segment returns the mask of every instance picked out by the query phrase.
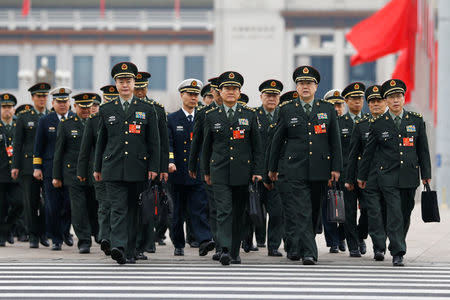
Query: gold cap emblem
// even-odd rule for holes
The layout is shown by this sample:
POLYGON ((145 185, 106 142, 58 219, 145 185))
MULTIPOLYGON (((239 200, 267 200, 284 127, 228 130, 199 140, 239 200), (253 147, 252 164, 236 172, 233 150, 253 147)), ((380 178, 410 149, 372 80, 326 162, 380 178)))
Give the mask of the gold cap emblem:
POLYGON ((90 97, 86 94, 84 94, 83 97, 84 100, 88 99, 90 97))
POLYGON ((60 88, 59 91, 60 95, 61 94, 65 93, 65 89, 64 88, 60 88))
POLYGON ((335 97, 341 96, 340 95, 339 91, 335 91, 334 94, 335 97))
POLYGON ((234 79, 235 77, 234 73, 230 73, 229 75, 229 79, 234 79))
POLYGON ((142 79, 142 74, 138 73, 140 74, 137 74, 136 78, 138 79, 142 79))
POLYGON ((40 87, 42 89, 44 89, 45 88, 45 84, 41 84, 40 87))
POLYGON ((122 63, 121 69, 123 70, 127 70, 128 68, 128 66, 124 63, 123 65, 122 63))
POLYGON ((354 87, 355 90, 358 90, 360 88, 359 84, 355 84, 354 87))
POLYGON ((192 81, 191 85, 195 87, 196 85, 197 87, 197 82, 196 81, 192 81))
POLYGON ((378 92, 379 91, 378 87, 374 86, 376 87, 373 87, 373 92, 378 92))
POLYGON ((10 98, 8 94, 5 94, 4 96, 4 100, 9 100, 9 98, 10 98))
POLYGON ((294 92, 293 95, 294 98, 297 98, 298 97, 298 93, 296 92, 294 92))
POLYGON ((306 66, 303 70, 303 74, 308 74, 309 72, 309 70, 306 66))
POLYGON ((109 92, 114 92, 115 91, 114 87, 110 87, 109 90, 109 92))
POLYGON ((276 86, 276 82, 274 81, 273 81, 270 83, 271 87, 275 87, 276 86))
POLYGON ((390 86, 393 86, 391 87, 396 86, 396 84, 395 80, 391 80, 390 82, 390 86))

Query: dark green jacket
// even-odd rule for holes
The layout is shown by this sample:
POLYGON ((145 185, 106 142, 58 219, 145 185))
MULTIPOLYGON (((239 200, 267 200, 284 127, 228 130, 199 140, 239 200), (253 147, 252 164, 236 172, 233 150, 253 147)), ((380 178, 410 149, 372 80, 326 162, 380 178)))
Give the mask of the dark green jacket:
POLYGON ((367 142, 369 134, 369 121, 371 117, 370 115, 366 115, 360 120, 355 122, 352 133, 350 141, 348 160, 345 170, 345 175, 344 180, 346 183, 357 184, 357 175, 361 165, 361 160, 365 146, 367 142))
POLYGON ((207 111, 204 122, 204 139, 202 157, 201 162, 203 171, 205 175, 210 175, 212 184, 225 184, 234 186, 247 185, 251 180, 252 175, 262 175, 263 161, 261 142, 256 114, 253 109, 237 104, 233 120, 230 122, 227 117, 223 107, 217 107, 207 111))
POLYGON ((419 167, 422 179, 431 179, 431 163, 425 123, 421 115, 413 112, 404 111, 404 113, 399 130, 395 125, 388 111, 377 118, 370 119, 370 127, 368 139, 361 162, 361 167, 357 178, 366 182, 371 168, 377 169, 378 180, 378 184, 382 186, 395 186, 401 188, 415 188, 420 184, 419 175, 419 167))
POLYGON ((256 109, 259 125, 260 134, 262 143, 262 150, 264 158, 263 173, 263 178, 264 182, 270 183, 268 176, 268 160, 270 153, 271 143, 273 136, 274 131, 273 128, 277 121, 279 112, 279 108, 277 107, 274 113, 274 116, 271 123, 262 105, 256 109))
POLYGON ((204 137, 204 123, 206 112, 211 109, 217 107, 217 103, 213 101, 212 103, 206 106, 198 107, 195 118, 194 117, 193 137, 191 143, 189 158, 188 165, 188 170, 196 172, 198 168, 201 154, 204 137))
POLYGON ((94 171, 101 172, 103 181, 114 181, 135 182, 148 181, 148 171, 158 172, 160 167, 160 142, 158 126, 158 120, 153 106, 146 102, 133 97, 126 115, 124 111, 119 99, 105 104, 100 107, 99 114, 99 130, 95 153, 94 171))
POLYGON ((0 182, 12 182, 11 173, 12 157, 8 156, 7 147, 12 146, 13 142, 16 123, 16 120, 13 119, 12 124, 12 128, 9 130, 7 130, 3 122, 0 120, 0 182))
POLYGON ((322 100, 315 100, 309 118, 302 108, 299 98, 291 101, 285 102, 280 106, 279 118, 275 131, 271 146, 269 160, 269 171, 279 172, 282 177, 300 180, 321 181, 329 180, 332 171, 342 171, 342 157, 339 127, 337 119, 337 115, 333 105, 322 100), (285 147, 284 153, 281 149, 285 147))
POLYGON ((85 125, 78 158, 77 167, 77 176, 87 178, 89 186, 90 184, 91 186, 94 182, 93 176, 95 148, 98 135, 99 114, 97 113, 91 115, 87 121, 85 125))
POLYGON ((84 130, 84 126, 81 120, 78 116, 73 116, 65 120, 61 120, 58 126, 53 163, 53 179, 57 179, 62 180, 65 186, 82 185, 86 185, 86 182, 80 182, 77 178, 77 166, 79 153, 84 130))
POLYGON ((30 108, 32 109, 25 110, 19 113, 17 119, 15 133, 13 146, 14 150, 13 153, 12 168, 16 168, 20 170, 20 175, 32 175, 34 170, 33 169, 33 159, 34 145, 37 127, 38 126, 39 118, 38 114, 35 112, 34 108, 30 108))
POLYGON ((146 99, 153 107, 157 116, 158 120, 158 125, 160 141, 161 152, 160 161, 160 166, 159 173, 168 173, 169 155, 169 142, 167 124, 167 115, 163 105, 159 103, 152 99, 146 99))

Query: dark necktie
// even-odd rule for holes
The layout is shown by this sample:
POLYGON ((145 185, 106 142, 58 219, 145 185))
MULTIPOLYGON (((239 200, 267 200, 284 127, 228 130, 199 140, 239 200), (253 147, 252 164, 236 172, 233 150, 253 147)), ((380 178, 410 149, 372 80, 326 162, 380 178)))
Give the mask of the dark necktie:
POLYGON ((230 108, 228 111, 228 119, 231 123, 232 121, 234 116, 234 112, 233 109, 230 108))
POLYGON ((193 116, 192 115, 188 115, 187 118, 190 123, 194 122, 193 121, 193 116))
POLYGON ((5 126, 6 130, 9 132, 11 130, 11 126, 12 125, 8 124, 6 125, 5 126))
POLYGON ((125 114, 127 113, 129 106, 129 102, 127 101, 125 101, 123 105, 124 110, 125 114))
POLYGON ((401 118, 398 116, 396 116, 394 120, 395 126, 396 124, 397 129, 400 129, 401 118))
POLYGON ((271 122, 272 124, 273 118, 271 113, 268 113, 267 116, 269 120, 270 124, 271 122))
POLYGON ((304 105, 305 112, 308 117, 310 116, 311 110, 311 105, 307 103, 304 105))
POLYGON ((354 121, 355 123, 361 119, 357 114, 354 119, 354 121))

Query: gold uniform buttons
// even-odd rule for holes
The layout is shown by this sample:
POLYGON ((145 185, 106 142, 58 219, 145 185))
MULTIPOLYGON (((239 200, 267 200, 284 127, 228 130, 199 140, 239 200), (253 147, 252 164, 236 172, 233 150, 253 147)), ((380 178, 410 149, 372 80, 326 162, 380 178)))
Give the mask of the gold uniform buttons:
POLYGON ((185 142, 184 140, 184 144, 187 144, 186 140, 185 142))
POLYGON ((312 145, 312 141, 310 141, 309 144, 312 145))
POLYGON ((125 120, 125 124, 128 124, 127 120, 126 122, 125 120))
POLYGON ((400 161, 401 164, 403 164, 403 161, 400 161))
POLYGON ((233 160, 235 158, 231 157, 230 156, 230 160, 233 160))
POLYGON ((230 137, 230 140, 233 140, 233 137, 230 137))
POLYGON ((128 155, 128 153, 129 152, 125 151, 125 155, 128 155))
POLYGON ((184 162, 188 161, 186 160, 188 159, 184 158, 184 162))
POLYGON ((72 166, 69 164, 67 164, 67 167, 70 168, 72 166))
POLYGON ((309 136, 310 135, 313 133, 309 132, 309 136))
POLYGON ((125 144, 128 144, 128 141, 125 141, 125 144))
POLYGON ((233 127, 230 127, 230 130, 233 130, 233 127))
POLYGON ((383 167, 381 165, 380 170, 383 170, 383 167))
POLYGON ((311 126, 311 123, 309 121, 308 126, 311 126))
POLYGON ((233 150, 233 147, 230 147, 230 150, 233 150))
POLYGON ((400 155, 403 155, 403 152, 400 152, 400 155))
POLYGON ((185 149, 184 152, 185 153, 188 151, 185 149))
POLYGON ((309 152, 310 155, 312 155, 312 152, 309 152))
POLYGON ((402 137, 399 133, 399 138, 401 138, 402 137))
POLYGON ((125 134, 128 134, 128 131, 125 131, 125 134))

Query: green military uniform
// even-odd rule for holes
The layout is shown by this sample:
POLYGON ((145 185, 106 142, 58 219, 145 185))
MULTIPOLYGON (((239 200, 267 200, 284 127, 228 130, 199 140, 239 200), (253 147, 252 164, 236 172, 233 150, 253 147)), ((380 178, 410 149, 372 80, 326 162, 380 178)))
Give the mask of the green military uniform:
MULTIPOLYGON (((40 240, 43 245, 48 246, 45 225, 45 210, 41 193, 44 184, 33 177, 33 156, 35 137, 38 124, 40 118, 48 113, 47 109, 42 113, 31 107, 18 114, 13 146, 13 150, 12 169, 19 169, 19 179, 23 193, 24 198, 25 222, 29 235, 31 248, 37 248, 40 240)), ((47 95, 50 89, 50 85, 46 83, 38 83, 27 89, 32 94, 43 95, 47 95)))
MULTIPOLYGON (((79 154, 77 166, 77 176, 79 176, 93 183, 95 191, 95 195, 98 205, 98 238, 101 243, 101 248, 105 253, 106 255, 110 255, 110 203, 107 196, 105 184, 103 181, 95 181, 93 177, 94 167, 94 160, 95 148, 98 135, 99 113, 94 113, 87 120, 84 129, 79 154)), ((106 85, 101 88, 104 100, 106 102, 117 99, 118 95, 116 87, 112 85, 106 85)))
MULTIPOLYGON (((411 213, 414 206, 414 197, 416 188, 420 185, 419 172, 423 179, 431 179, 431 164, 425 122, 420 114, 403 110, 397 118, 389 111, 376 118, 370 119, 370 127, 368 140, 364 151, 358 176, 358 180, 367 181, 371 171, 376 169, 376 180, 386 203, 386 231, 390 242, 389 249, 393 258, 394 265, 403 266, 403 256, 406 252, 406 244, 405 239, 409 226, 411 213)), ((384 98, 395 93, 405 93, 406 87, 402 81, 396 79, 386 81, 382 86, 382 94, 384 98)))
MULTIPOLYGON (((367 210, 362 192, 357 185, 351 192, 344 187, 346 180, 345 176, 346 174, 344 171, 339 181, 344 192, 345 206, 345 221, 344 226, 346 239, 350 254, 353 257, 359 257, 367 252, 364 240, 367 236, 367 210), (360 226, 357 225, 357 218, 358 204, 359 202, 361 215, 360 220, 360 226)), ((360 111, 359 114, 355 115, 348 111, 347 113, 339 117, 338 120, 340 132, 343 160, 343 167, 345 171, 348 164, 348 160, 350 151, 350 142, 353 133, 354 123, 360 120, 363 116, 360 111)), ((342 95, 344 98, 353 97, 364 97, 365 85, 360 82, 355 82, 350 84, 342 91, 342 95)))
MULTIPOLYGON (((73 116, 65 120, 61 120, 58 126, 53 165, 53 179, 61 180, 64 186, 68 187, 71 206, 71 219, 74 230, 78 238, 78 246, 80 253, 89 253, 91 245, 91 235, 97 238, 98 230, 98 226, 97 211, 98 207, 92 182, 86 181, 81 182, 77 177, 77 165, 83 133, 85 128, 86 120, 77 116, 73 116)), ((93 105, 93 98, 99 97, 95 94, 91 93, 83 93, 73 96, 75 103, 81 107, 88 108, 93 105)))
MULTIPOLYGON (((209 110, 206 114, 204 122, 204 139, 201 163, 204 174, 209 175, 213 187, 214 197, 217 207, 217 237, 222 249, 220 260, 223 265, 229 264, 231 259, 239 260, 239 250, 242 237, 242 222, 245 206, 248 201, 248 185, 251 181, 253 175, 262 175, 262 150, 257 118, 254 110, 236 103, 230 108, 225 105, 209 110)), ((240 88, 244 82, 242 76, 236 72, 225 72, 219 76, 219 88, 226 86, 235 86, 240 88)))
MULTIPOLYGON (((318 258, 317 247, 315 240, 315 230, 321 216, 321 203, 326 191, 327 182, 331 177, 331 171, 341 172, 342 166, 342 157, 337 116, 333 106, 329 103, 322 100, 314 100, 307 104, 299 98, 292 101, 285 102, 280 108, 279 120, 276 127, 270 151, 269 164, 269 172, 279 172, 279 188, 284 207, 286 227, 286 235, 291 253, 287 253, 289 258, 296 260, 303 256, 303 264, 315 264, 318 258), (285 147, 284 153, 280 150, 285 147)), ((320 81, 319 72, 310 66, 301 66, 294 71, 293 78, 296 83, 300 81, 314 81, 317 85, 320 81)))
MULTIPOLYGON (((10 239, 12 236, 12 243, 14 239, 12 234, 13 228, 23 211, 23 201, 21 191, 18 182, 11 179, 11 169, 13 150, 12 146, 14 134, 15 120, 11 118, 11 123, 6 123, 2 120, 0 123, 0 246, 5 246, 5 241, 10 239)), ((8 106, 13 107, 18 102, 13 94, 5 93, 0 95, 0 102, 2 107, 8 106)))
MULTIPOLYGON (((378 186, 376 178, 376 170, 372 168, 369 175, 366 188, 362 191, 368 218, 368 230, 372 240, 373 248, 375 255, 375 259, 379 260, 383 260, 386 249, 385 213, 385 204, 378 186)), ((346 171, 345 182, 357 186, 357 178, 361 163, 361 159, 369 134, 369 121, 372 117, 369 113, 360 120, 355 122, 350 143, 350 149, 346 171)), ((380 90, 381 86, 375 85, 367 88, 365 93, 366 99, 369 103, 373 99, 381 99, 380 90)))
MULTIPOLYGON (((188 165, 188 170, 197 173, 199 169, 202 147, 204 139, 204 123, 206 112, 219 106, 217 104, 214 100, 211 104, 197 109, 193 129, 193 137, 191 143, 188 165)), ((216 255, 213 255, 213 259, 218 260, 220 256, 221 247, 217 235, 217 208, 212 187, 212 186, 205 183, 205 187, 208 197, 209 219, 209 223, 211 232, 216 245, 216 255)), ((218 89, 218 77, 214 77, 207 80, 210 82, 211 88, 218 89)))
MULTIPOLYGON (((137 225, 137 206, 139 194, 144 190, 144 186, 148 179, 149 171, 158 173, 160 166, 160 143, 157 120, 154 108, 149 104, 140 100, 135 96, 127 101, 123 98, 101 105, 99 113, 99 132, 96 146, 94 171, 101 173, 101 178, 106 184, 107 193, 111 206, 111 257, 121 264, 126 262, 125 251, 128 259, 134 259, 135 253, 137 225)), ((112 70, 111 74, 114 79, 125 77, 135 77, 137 73, 137 68, 133 63, 126 62, 115 65, 112 70)))

